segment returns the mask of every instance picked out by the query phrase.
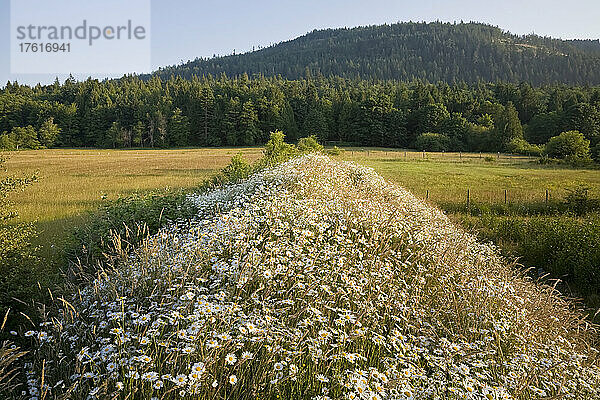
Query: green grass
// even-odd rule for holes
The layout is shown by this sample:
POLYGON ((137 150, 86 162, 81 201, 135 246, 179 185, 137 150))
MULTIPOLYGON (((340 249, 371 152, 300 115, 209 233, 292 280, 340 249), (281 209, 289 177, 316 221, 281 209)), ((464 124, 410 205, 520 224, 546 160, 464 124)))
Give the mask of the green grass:
MULTIPOLYGON (((12 197, 19 211, 21 222, 35 222, 40 231, 39 244, 54 242, 72 227, 81 224, 86 211, 94 210, 106 199, 111 200, 133 193, 169 188, 193 188, 225 166, 233 155, 241 150, 247 160, 254 160, 262 154, 260 148, 227 149, 130 150, 103 150, 57 149, 8 153, 7 167, 12 174, 28 174, 38 171, 40 176, 39 183, 12 197)), ((399 150, 366 148, 362 149, 348 149, 339 157, 372 167, 384 177, 410 190, 416 195, 448 210, 452 209, 451 205, 465 205, 468 189, 472 203, 503 204, 506 189, 508 204, 545 202, 545 191, 549 189, 550 201, 563 198, 567 189, 583 183, 591 187, 592 196, 600 196, 600 171, 591 169, 574 169, 536 164, 534 158, 493 154, 457 153, 427 153, 399 150)))
POLYGON ((546 190, 549 191, 550 201, 564 198, 567 190, 581 184, 585 184, 591 187, 590 195, 600 197, 600 171, 592 169, 575 169, 553 166, 544 166, 535 163, 535 159, 521 156, 492 155, 464 154, 461 159, 458 153, 427 153, 424 160, 420 152, 410 152, 398 151, 372 149, 363 151, 350 150, 344 153, 341 158, 354 161, 373 168, 384 177, 408 189, 421 198, 426 198, 428 190, 430 202, 440 206, 448 204, 465 204, 469 189, 471 201, 489 204, 504 204, 504 190, 507 190, 507 202, 512 203, 532 203, 545 201, 546 190), (485 156, 492 157, 494 161, 485 161, 485 156))
MULTIPOLYGON (((14 174, 39 172, 40 181, 22 193, 15 194, 12 198, 16 203, 22 222, 35 222, 47 230, 57 230, 77 222, 82 213, 97 208, 105 198, 110 200, 133 193, 168 188, 192 188, 224 167, 238 151, 243 151, 245 159, 254 160, 262 154, 259 148, 239 149, 124 150, 71 150, 57 149, 8 153, 7 168, 14 174)), ((382 149, 348 149, 339 157, 372 167, 384 177, 412 191, 415 195, 424 198, 429 190, 429 199, 433 204, 465 203, 468 189, 473 202, 503 203, 506 189, 509 202, 545 201, 545 191, 549 190, 551 199, 562 198, 568 188, 584 183, 591 187, 593 195, 600 196, 600 171, 592 169, 577 169, 537 165, 534 158, 488 154, 426 153, 424 160, 422 152, 382 149), (493 162, 485 161, 485 157, 493 157, 493 162)))

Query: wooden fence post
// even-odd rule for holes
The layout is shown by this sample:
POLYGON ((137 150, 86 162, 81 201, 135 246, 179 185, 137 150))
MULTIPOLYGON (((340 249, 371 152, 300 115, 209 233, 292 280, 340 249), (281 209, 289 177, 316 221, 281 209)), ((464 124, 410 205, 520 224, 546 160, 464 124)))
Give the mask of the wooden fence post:
POLYGON ((507 191, 505 188, 504 193, 504 203, 506 206, 507 202, 507 191))
POLYGON ((429 190, 426 190, 426 200, 430 199, 429 198, 429 190))
POLYGON ((468 189, 467 192, 467 209, 471 208, 470 207, 470 189, 468 189))
POLYGON ((545 194, 545 203, 546 207, 548 205, 549 197, 549 193, 548 189, 546 189, 545 194))

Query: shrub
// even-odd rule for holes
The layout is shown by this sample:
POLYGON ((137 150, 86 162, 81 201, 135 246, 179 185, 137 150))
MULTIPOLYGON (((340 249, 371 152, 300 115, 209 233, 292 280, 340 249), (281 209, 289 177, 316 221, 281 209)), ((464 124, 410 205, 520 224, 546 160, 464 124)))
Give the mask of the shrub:
POLYGON ((0 135, 0 149, 7 150, 13 150, 17 147, 11 137, 7 133, 3 133, 1 134, 0 135))
POLYGON ((592 211, 600 209, 600 199, 592 198, 589 193, 590 187, 584 185, 580 185, 572 189, 567 189, 567 194, 565 197, 564 203, 568 210, 578 215, 582 215, 592 211))
POLYGON ((281 131, 276 131, 271 133, 270 140, 266 143, 263 157, 258 164, 267 167, 276 165, 292 157, 298 153, 297 148, 292 144, 285 143, 285 134, 281 131))
POLYGON ((560 163, 560 161, 553 158, 551 158, 546 154, 542 154, 538 160, 537 161, 538 164, 543 165, 547 165, 556 164, 560 163))
POLYGON ((586 217, 582 218, 567 215, 557 216, 504 217, 485 215, 476 223, 476 228, 485 239, 492 240, 511 252, 514 256, 519 256, 521 262, 528 267, 540 268, 551 274, 551 277, 562 279, 571 285, 578 293, 585 294, 598 293, 600 289, 600 230, 600 214, 591 214, 586 217))
POLYGON ((304 153, 319 152, 323 150, 323 146, 318 143, 317 138, 313 135, 308 137, 302 138, 298 141, 297 148, 299 152, 304 153))
POLYGON ((542 146, 533 145, 529 143, 525 140, 521 138, 514 138, 506 145, 506 150, 510 153, 525 155, 532 156, 541 156, 543 151, 542 146))
POLYGON ((336 156, 342 154, 344 151, 344 149, 339 148, 336 146, 333 147, 333 148, 326 150, 326 154, 333 156, 336 156))
POLYGON ((544 153, 553 158, 566 159, 571 162, 586 161, 590 159, 590 142, 586 140, 583 134, 577 131, 562 132, 559 136, 552 137, 548 142, 545 147, 544 153))
POLYGON ((235 155, 231 160, 230 164, 222 170, 222 174, 226 177, 226 182, 237 182, 248 177, 252 173, 253 169, 252 165, 245 161, 241 152, 235 155))
POLYGON ((450 145, 450 139, 446 136, 441 134, 428 132, 420 135, 416 138, 415 145, 415 149, 422 151, 432 151, 436 152, 447 151, 450 145))

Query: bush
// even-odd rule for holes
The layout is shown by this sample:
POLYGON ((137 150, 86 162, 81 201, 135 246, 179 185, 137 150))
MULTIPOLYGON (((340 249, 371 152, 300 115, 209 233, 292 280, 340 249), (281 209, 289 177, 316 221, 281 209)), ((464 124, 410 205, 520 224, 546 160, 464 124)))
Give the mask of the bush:
POLYGON ((542 156, 543 149, 541 146, 533 145, 529 143, 525 140, 521 138, 514 138, 506 145, 506 150, 510 153, 523 155, 534 156, 542 156))
POLYGON ((335 147, 326 150, 325 153, 328 155, 333 156, 337 156, 343 153, 344 153, 345 150, 340 148, 336 146, 333 146, 335 147))
POLYGON ((422 151, 430 151, 437 152, 448 151, 450 144, 450 139, 446 136, 441 134, 428 132, 429 133, 424 133, 418 136, 415 141, 415 149, 422 151))
POLYGON ((248 177, 253 171, 253 167, 248 162, 244 160, 242 153, 240 152, 235 155, 231 160, 230 164, 222 170, 222 174, 226 179, 227 182, 238 182, 248 177))
POLYGON ((589 193, 590 187, 584 185, 580 185, 572 189, 567 189, 567 194, 565 197, 564 203, 568 210, 578 215, 582 215, 600 209, 600 199, 592 198, 589 193))
POLYGON ((13 150, 17 147, 12 139, 7 133, 2 133, 4 134, 0 134, 0 149, 7 150, 13 150))
POLYGON ((584 162, 590 160, 590 142, 586 140, 583 134, 577 131, 562 132, 559 136, 552 137, 548 142, 545 147, 544 153, 553 158, 565 159, 570 162, 584 162))
POLYGON ((298 141, 297 148, 299 152, 304 153, 319 152, 323 150, 323 146, 318 143, 317 138, 313 135, 308 137, 302 138, 298 141))
POLYGON ((542 154, 538 160, 537 161, 538 164, 542 165, 546 165, 559 164, 560 162, 561 161, 553 158, 551 158, 546 154, 542 154))
POLYGON ((285 143, 285 134, 281 131, 276 131, 271 133, 270 140, 266 143, 263 157, 258 164, 261 166, 267 167, 274 166, 298 154, 298 149, 292 144, 285 143))

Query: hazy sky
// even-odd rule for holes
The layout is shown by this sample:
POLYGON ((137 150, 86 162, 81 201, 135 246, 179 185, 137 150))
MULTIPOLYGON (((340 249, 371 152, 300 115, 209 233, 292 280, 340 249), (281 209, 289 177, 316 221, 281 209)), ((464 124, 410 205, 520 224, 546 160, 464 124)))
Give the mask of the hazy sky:
MULTIPOLYGON (((551 0, 464 0, 460 1, 442 0, 369 0, 365 1, 347 0, 308 0, 296 1, 274 0, 220 0, 172 0, 166 1, 152 0, 151 51, 152 68, 174 64, 201 56, 209 56, 251 50, 253 46, 265 45, 294 38, 314 29, 387 23, 402 21, 476 21, 490 23, 517 34, 533 33, 562 38, 600 38, 600 0, 555 1, 551 0)), ((10 15, 10 0, 0 0, 0 86, 4 86, 7 80, 17 80, 23 83, 51 82, 55 76, 33 75, 10 75, 9 37, 10 15)), ((44 3, 51 8, 54 1, 49 0, 44 3)))

